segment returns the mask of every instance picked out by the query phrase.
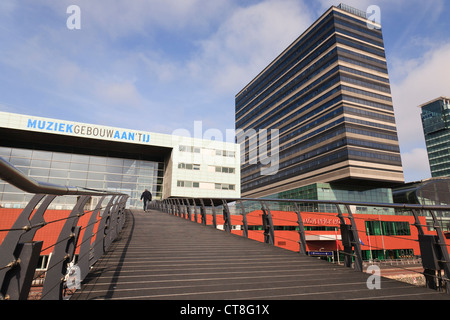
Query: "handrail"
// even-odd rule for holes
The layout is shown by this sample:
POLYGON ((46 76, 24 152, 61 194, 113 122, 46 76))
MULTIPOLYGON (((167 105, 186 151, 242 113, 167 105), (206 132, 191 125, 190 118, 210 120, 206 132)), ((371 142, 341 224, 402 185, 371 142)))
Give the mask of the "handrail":
POLYGON ((123 193, 85 188, 52 184, 35 180, 27 176, 22 172, 2 157, 0 157, 0 179, 1 179, 28 193, 39 194, 68 195, 89 195, 93 196, 112 195, 123 195, 123 193))
MULTIPOLYGON (((185 219, 191 220, 191 202, 196 213, 196 206, 200 206, 202 224, 206 225, 206 208, 209 201, 212 209, 213 226, 217 228, 215 220, 220 203, 222 201, 223 227, 226 232, 230 233, 232 228, 230 224, 231 214, 230 208, 233 201, 236 205, 235 215, 242 215, 242 236, 248 238, 248 223, 246 217, 247 213, 243 204, 248 201, 258 203, 261 209, 254 209, 261 211, 262 224, 265 243, 274 245, 275 229, 271 212, 270 203, 290 203, 296 206, 289 211, 297 214, 298 232, 300 237, 299 244, 299 253, 306 254, 306 234, 303 226, 302 211, 297 204, 301 203, 330 204, 334 206, 340 222, 339 226, 342 244, 344 250, 339 252, 344 254, 344 265, 348 267, 354 266, 354 270, 363 271, 363 264, 361 242, 355 220, 359 218, 355 215, 353 206, 392 208, 399 210, 413 217, 414 221, 411 225, 417 228, 418 241, 419 244, 427 287, 445 291, 450 294, 450 256, 447 248, 448 246, 444 233, 436 212, 450 212, 450 206, 436 205, 377 203, 325 200, 294 199, 234 198, 219 199, 211 198, 169 198, 164 200, 153 202, 152 206, 158 210, 181 217, 185 219), (435 234, 431 234, 424 231, 425 225, 419 220, 425 211, 432 221, 431 227, 435 229, 435 234)), ((197 212, 193 220, 197 221, 197 212)), ((286 211, 282 207, 280 211, 286 211)))
MULTIPOLYGON (((450 205, 433 205, 411 204, 385 203, 356 202, 349 201, 329 200, 296 199, 277 199, 255 198, 223 198, 222 200, 227 201, 228 203, 244 201, 261 202, 275 202, 298 203, 307 203, 326 204, 355 206, 378 207, 384 207, 396 209, 419 210, 436 210, 443 211, 447 210, 450 211, 450 205)), ((193 198, 192 201, 201 200, 216 200, 209 198, 193 198)), ((186 198, 175 197, 168 199, 174 200, 178 199, 178 200, 186 198)))
POLYGON ((0 245, 0 300, 9 299, 16 300, 27 299, 33 280, 40 253, 47 248, 43 249, 43 241, 38 241, 34 238, 36 231, 51 222, 45 221, 44 215, 53 200, 58 196, 77 196, 76 203, 68 217, 57 220, 65 221, 60 232, 56 243, 52 244, 53 249, 51 259, 49 260, 42 289, 41 299, 63 299, 64 286, 69 287, 68 275, 75 274, 78 281, 82 281, 89 271, 90 267, 106 252, 123 227, 126 219, 126 205, 129 195, 123 193, 85 188, 57 185, 37 181, 27 176, 0 156, 0 178, 18 188, 34 195, 19 215, 11 228, 7 229, 7 233, 0 245), (82 240, 79 236, 83 226, 77 224, 80 218, 87 214, 89 219, 82 240), (85 206, 93 196, 100 197, 94 210, 84 210, 85 206), (74 262, 75 252, 79 247, 79 258, 75 266, 69 268, 70 263, 74 262), (94 225, 98 228, 94 233, 94 225))

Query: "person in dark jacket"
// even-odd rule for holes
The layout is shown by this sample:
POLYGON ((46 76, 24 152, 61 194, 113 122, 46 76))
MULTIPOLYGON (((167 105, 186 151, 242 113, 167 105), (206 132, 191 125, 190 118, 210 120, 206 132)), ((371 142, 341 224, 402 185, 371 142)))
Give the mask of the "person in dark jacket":
POLYGON ((152 200, 152 195, 150 191, 146 189, 145 190, 142 194, 140 199, 143 200, 143 206, 145 212, 147 210, 147 206, 148 202, 152 200))

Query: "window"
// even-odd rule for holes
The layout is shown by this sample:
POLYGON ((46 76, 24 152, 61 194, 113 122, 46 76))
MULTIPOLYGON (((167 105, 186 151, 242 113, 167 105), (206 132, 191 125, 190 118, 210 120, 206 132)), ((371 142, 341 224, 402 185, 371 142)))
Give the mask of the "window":
POLYGON ((200 183, 198 182, 188 181, 184 181, 178 180, 177 183, 177 187, 192 188, 198 188, 200 187, 200 183))
POLYGON ((222 183, 223 184, 217 183, 215 185, 215 189, 220 190, 235 190, 235 185, 230 184, 226 184, 222 183))
POLYGON ((179 163, 178 166, 179 169, 194 170, 198 170, 196 171, 200 170, 200 164, 191 164, 179 163))
POLYGON ((215 168, 215 172, 220 173, 227 173, 234 174, 235 172, 235 168, 229 167, 222 167, 216 166, 215 168))
POLYGON ((388 236, 407 235, 411 235, 409 222, 402 222, 380 221, 366 221, 366 233, 369 235, 383 235, 388 236))
POLYGON ((235 157, 235 153, 234 151, 220 150, 216 150, 216 154, 217 156, 230 157, 235 157))
POLYGON ((49 260, 49 256, 47 255, 43 255, 45 256, 40 256, 38 262, 36 269, 40 270, 45 269, 47 269, 48 264, 49 260))
POLYGON ((183 152, 200 153, 201 153, 201 148, 192 146, 186 146, 180 145, 179 147, 179 151, 183 152))

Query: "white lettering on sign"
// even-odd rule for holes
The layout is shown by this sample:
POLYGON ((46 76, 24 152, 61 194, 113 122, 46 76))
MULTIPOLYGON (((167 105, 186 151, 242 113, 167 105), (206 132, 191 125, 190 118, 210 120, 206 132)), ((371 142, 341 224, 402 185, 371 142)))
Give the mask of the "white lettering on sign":
POLYGON ((304 221, 303 220, 304 224, 321 225, 338 225, 340 224, 340 220, 337 218, 314 218, 308 217, 304 221))

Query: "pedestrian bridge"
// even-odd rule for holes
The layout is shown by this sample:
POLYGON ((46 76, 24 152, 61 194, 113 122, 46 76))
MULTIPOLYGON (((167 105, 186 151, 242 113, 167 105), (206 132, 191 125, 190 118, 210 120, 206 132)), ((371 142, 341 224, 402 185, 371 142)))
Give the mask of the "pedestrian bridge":
POLYGON ((126 208, 128 195, 116 192, 50 185, 31 180, 0 157, 0 178, 29 194, 30 200, 24 208, 11 209, 0 208, 2 227, 0 231, 0 300, 23 300, 37 297, 43 300, 244 300, 342 300, 346 299, 361 300, 449 300, 448 281, 450 273, 450 260, 441 222, 450 207, 389 204, 375 204, 327 202, 328 206, 335 206, 336 213, 329 214, 339 223, 335 226, 336 240, 342 243, 344 256, 343 264, 333 263, 308 255, 306 249, 306 233, 302 216, 306 207, 319 205, 321 201, 306 200, 248 199, 170 199, 152 202, 152 210, 146 211, 126 208), (411 227, 416 229, 417 239, 409 240, 420 244, 421 274, 425 275, 427 287, 416 286, 384 277, 374 268, 373 273, 366 273, 367 266, 363 261, 357 222, 351 210, 354 206, 381 207, 398 210, 413 217, 411 227), (289 232, 296 234, 297 252, 275 246, 275 236, 279 236, 272 214, 279 212, 277 223, 282 224, 281 218, 294 215, 296 227, 289 232), (48 211, 55 197, 71 197, 76 205, 66 214, 59 210, 51 216, 48 211), (51 250, 49 263, 42 269, 42 253, 51 250), (52 244, 45 237, 48 232, 57 232, 52 244), (432 231, 427 230, 428 224, 432 222, 432 231), (256 217, 258 222, 248 221, 256 217), (239 224, 240 230, 233 230, 239 224))
POLYGON ((334 299, 412 299, 416 300, 431 299, 447 299, 448 295, 386 278, 380 278, 380 289, 369 289, 368 284, 370 275, 312 257, 306 256, 264 243, 248 239, 172 215, 155 210, 147 212, 134 210, 128 211, 124 229, 105 255, 96 264, 83 282, 81 288, 70 298, 74 300, 104 299, 125 300, 130 299, 161 300, 247 300, 334 299))

